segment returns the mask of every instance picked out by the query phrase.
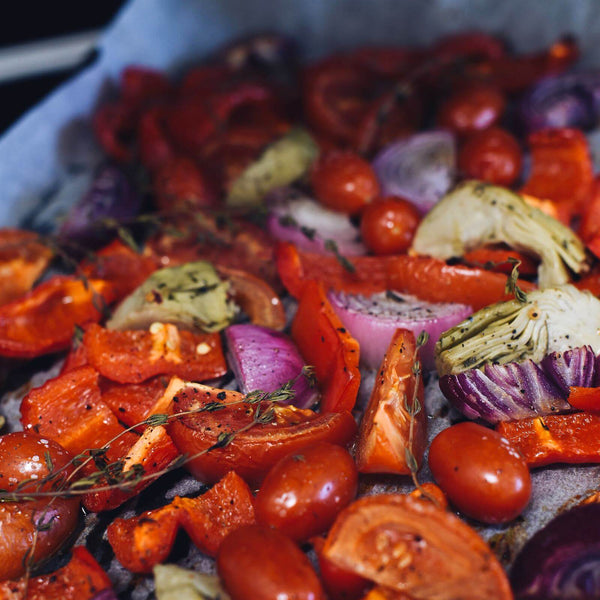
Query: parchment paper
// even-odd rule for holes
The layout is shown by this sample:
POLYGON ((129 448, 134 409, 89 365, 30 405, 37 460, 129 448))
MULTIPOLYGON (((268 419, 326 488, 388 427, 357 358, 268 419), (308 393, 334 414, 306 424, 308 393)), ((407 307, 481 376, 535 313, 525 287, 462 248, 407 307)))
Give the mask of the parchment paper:
MULTIPOLYGON (((302 0, 135 0, 126 5, 100 41, 97 60, 77 76, 60 87, 11 128, 0 140, 0 224, 6 226, 35 225, 41 228, 50 227, 65 209, 77 200, 89 177, 89 171, 102 157, 88 131, 89 116, 100 99, 107 94, 124 66, 134 63, 165 69, 174 75, 232 37, 259 31, 282 31, 297 37, 308 60, 331 50, 369 43, 427 44, 444 33, 470 29, 500 32, 519 50, 528 51, 545 47, 563 33, 574 33, 579 38, 585 60, 583 66, 600 65, 597 43, 600 38, 600 7, 596 0, 302 0)), ((600 466, 571 467, 554 467, 533 472, 533 498, 521 521, 510 528, 478 528, 486 538, 509 531, 513 550, 518 549, 524 540, 553 517, 556 512, 600 485, 600 466)), ((101 515, 88 515, 80 538, 109 572, 121 597, 139 599, 152 597, 151 578, 135 578, 118 566, 103 535, 104 528, 117 514, 126 516, 161 503, 167 498, 200 490, 202 486, 189 478, 175 478, 157 483, 121 510, 101 515)), ((459 417, 449 410, 433 376, 427 387, 426 403, 431 437, 459 417)), ((184 542, 175 553, 181 564, 207 571, 213 564, 184 542)), ((412 488, 410 482, 397 478, 370 478, 363 486, 362 493, 412 488)), ((15 428, 19 401, 22 390, 5 395, 2 408, 15 428)), ((371 388, 367 372, 360 394, 364 402, 371 388)), ((425 468, 420 477, 425 481, 431 477, 425 468)))

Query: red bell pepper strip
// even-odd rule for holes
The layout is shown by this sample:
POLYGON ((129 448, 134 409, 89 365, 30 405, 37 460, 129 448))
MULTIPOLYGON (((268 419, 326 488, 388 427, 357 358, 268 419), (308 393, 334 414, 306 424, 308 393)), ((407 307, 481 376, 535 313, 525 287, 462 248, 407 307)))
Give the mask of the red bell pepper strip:
POLYGON ((567 128, 547 129, 532 133, 529 138, 529 142, 532 158, 532 168, 530 176, 521 192, 537 197, 550 200, 560 205, 565 205, 570 208, 571 216, 581 214, 592 197, 594 180, 593 167, 587 140, 581 131, 567 128))
POLYGON ((108 539, 119 562, 129 570, 135 573, 149 573, 155 565, 166 560, 174 544, 177 531, 182 528, 186 531, 194 543, 202 552, 211 556, 215 556, 222 541, 228 534, 243 525, 255 523, 252 493, 247 484, 236 473, 230 472, 210 490, 197 498, 184 498, 177 496, 170 504, 129 519, 116 519, 107 529, 108 539))
POLYGON ((135 252, 128 246, 117 240, 97 251, 92 261, 83 261, 80 266, 82 274, 91 279, 100 279, 114 285, 116 299, 120 299, 129 294, 145 281, 160 265, 157 258, 149 254, 140 254, 135 252))
POLYGON ((123 331, 109 330, 93 324, 86 329, 83 340, 89 363, 104 376, 120 383, 139 383, 159 374, 174 375, 193 381, 202 381, 219 377, 227 373, 227 365, 223 354, 220 336, 216 333, 212 334, 198 334, 178 329, 175 325, 156 323, 151 326, 149 330, 129 330, 123 331))
POLYGON ((0 307, 0 356, 31 358, 69 348, 76 325, 80 326, 88 322, 101 320, 102 315, 102 305, 112 302, 116 296, 114 286, 106 281, 94 279, 83 281, 74 277, 56 276, 36 287, 20 299, 0 307))
POLYGON ((65 566, 52 573, 33 577, 28 580, 22 579, 15 581, 8 581, 0 582, 0 597, 4 600, 93 600, 101 591, 110 589, 112 585, 111 580, 88 550, 83 546, 77 546, 73 549, 71 559, 65 566))
POLYGON ((531 468, 557 463, 600 463, 600 415, 581 412, 562 415, 553 415, 501 423, 497 427, 498 432, 509 441, 514 448, 518 450, 531 468))
POLYGON ((484 246, 467 252, 463 255, 462 260, 471 266, 483 268, 486 264, 493 265, 493 270, 507 275, 512 272, 514 266, 508 259, 514 259, 520 261, 519 267, 518 267, 520 274, 533 276, 537 274, 537 263, 530 257, 513 249, 506 249, 490 246, 484 246))
POLYGON ((392 339, 376 378, 374 387, 360 426, 355 458, 358 470, 363 473, 391 473, 405 475, 412 473, 407 456, 413 456, 416 468, 420 466, 426 446, 427 428, 427 418, 424 408, 424 392, 421 374, 415 374, 414 368, 419 355, 414 334, 410 330, 398 329, 392 339))
POLYGON ((326 413, 345 411, 351 411, 355 405, 361 378, 359 368, 359 344, 346 330, 330 304, 322 285, 316 282, 310 282, 304 287, 291 328, 291 335, 306 363, 314 367, 322 396, 320 406, 321 412, 326 413))
MULTIPOLYGON (((449 265, 437 259, 418 256, 401 255, 382 257, 353 257, 347 259, 353 268, 352 273, 334 257, 299 251, 293 244, 279 243, 276 248, 277 267, 282 281, 288 292, 296 298, 300 297, 307 282, 316 279, 332 290, 368 295, 388 290, 392 290, 414 295, 421 299, 433 302, 456 302, 470 305, 476 310, 507 298, 505 291, 506 277, 498 273, 460 265, 449 265)), ((535 289, 535 285, 519 279, 518 286, 526 292, 535 289)))
POLYGON ((34 232, 16 229, 0 229, 0 264, 1 268, 0 289, 0 305, 4 305, 21 297, 30 290, 35 282, 47 267, 53 255, 52 249, 40 242, 39 236, 34 232))
POLYGON ((298 409, 293 406, 273 406, 273 422, 259 423, 254 421, 256 405, 244 402, 244 396, 237 392, 216 389, 200 384, 187 384, 182 381, 172 380, 169 386, 174 409, 178 412, 197 411, 209 404, 222 403, 224 408, 178 417, 169 423, 168 432, 181 453, 195 457, 186 463, 186 467, 198 480, 210 483, 217 481, 229 471, 234 471, 252 485, 259 484, 273 465, 284 456, 298 451, 303 447, 321 441, 345 446, 351 442, 356 432, 356 424, 351 413, 347 411, 327 414, 319 414, 307 409, 298 409), (228 443, 223 442, 224 435, 228 443))

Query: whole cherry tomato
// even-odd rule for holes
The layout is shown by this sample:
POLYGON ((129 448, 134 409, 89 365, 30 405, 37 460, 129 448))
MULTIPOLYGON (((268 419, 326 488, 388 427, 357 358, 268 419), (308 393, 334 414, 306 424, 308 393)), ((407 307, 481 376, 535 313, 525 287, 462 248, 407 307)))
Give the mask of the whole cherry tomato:
POLYGON ((260 525, 249 525, 240 528, 228 535, 221 544, 217 558, 217 570, 224 585, 233 600, 272 600, 276 598, 300 600, 324 600, 325 596, 319 580, 307 557, 296 544, 278 530, 260 525))
POLYGON ((521 456, 499 433, 472 422, 465 422, 450 427, 439 433, 430 445, 429 464, 434 478, 453 504, 466 515, 485 523, 502 523, 512 520, 521 513, 528 503, 531 495, 531 481, 527 464, 521 456))
POLYGON ((512 134, 500 127, 493 127, 474 134, 467 139, 459 153, 458 162, 459 168, 465 176, 486 181, 501 186, 509 186, 513 184, 520 174, 522 161, 522 153, 518 142, 512 134))
POLYGON ((327 530, 334 520, 339 511, 352 501, 356 495, 358 477, 354 460, 344 448, 322 441, 283 458, 269 471, 256 497, 255 509, 258 522, 267 525, 274 526, 296 541, 304 541, 327 530))
POLYGON ((366 207, 362 216, 360 229, 364 243, 374 254, 381 255, 397 254, 406 252, 410 246, 416 230, 421 220, 420 212, 411 202, 399 197, 387 197, 376 201, 366 207))
POLYGON ((334 152, 323 155, 314 166, 311 175, 311 183, 317 199, 324 205, 332 209, 352 215, 357 214, 379 194, 379 184, 374 171, 369 163, 357 154, 349 152, 334 152))
MULTIPOLYGON (((49 556, 59 548, 75 528, 79 515, 79 500, 75 498, 56 498, 52 500, 44 499, 0 503, 0 580, 19 577, 24 573, 26 563, 25 559, 32 547, 33 541, 37 536, 33 558, 37 562, 49 556)), ((70 454, 54 441, 26 432, 15 432, 0 437, 0 488, 9 491, 19 490, 32 493, 37 490, 36 481, 40 481, 51 473, 61 473, 56 479, 41 486, 39 491, 49 491, 53 485, 60 485, 62 479, 70 473, 70 454), (32 480, 31 484, 25 484, 25 480, 32 480)))
POLYGON ((494 86, 490 84, 479 83, 464 86, 455 92, 441 105, 438 115, 438 123, 440 127, 448 129, 460 135, 467 135, 490 127, 498 123, 503 114, 506 107, 506 100, 504 94, 494 86))

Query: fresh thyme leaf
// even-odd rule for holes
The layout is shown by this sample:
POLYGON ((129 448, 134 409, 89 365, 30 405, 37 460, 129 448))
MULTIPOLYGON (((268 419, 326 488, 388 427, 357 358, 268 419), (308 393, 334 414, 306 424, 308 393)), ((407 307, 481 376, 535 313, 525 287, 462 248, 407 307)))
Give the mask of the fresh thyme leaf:
POLYGON ((128 229, 124 227, 119 225, 117 228, 117 234, 123 243, 136 253, 141 253, 141 249, 133 237, 131 233, 128 229))
POLYGON ((418 470, 418 465, 415 457, 412 451, 413 450, 406 445, 405 449, 405 459, 407 464, 409 468, 412 473, 416 473, 418 470))
POLYGON ((326 239, 324 245, 325 249, 333 252, 335 256, 338 261, 344 268, 346 270, 351 273, 355 273, 355 268, 353 264, 344 256, 340 254, 337 244, 334 240, 326 239))
POLYGON ((429 335, 427 331, 423 330, 419 333, 416 342, 418 348, 422 348, 428 341, 429 339, 429 335))
POLYGON ((54 470, 54 466, 51 455, 49 451, 45 451, 44 454, 45 463, 47 468, 49 472, 53 472, 54 470))
POLYGON ((235 437, 236 432, 231 432, 227 433, 223 432, 219 434, 216 443, 209 447, 208 451, 216 449, 225 447, 231 443, 235 437))
POLYGON ((153 414, 145 419, 144 423, 151 427, 159 426, 168 424, 169 420, 169 415, 165 414, 153 414))
POLYGON ((519 266, 521 265, 521 261, 513 257, 508 257, 507 262, 513 265, 511 272, 506 282, 505 291, 508 294, 513 294, 517 300, 521 303, 527 302, 527 294, 518 286, 519 270, 519 266))

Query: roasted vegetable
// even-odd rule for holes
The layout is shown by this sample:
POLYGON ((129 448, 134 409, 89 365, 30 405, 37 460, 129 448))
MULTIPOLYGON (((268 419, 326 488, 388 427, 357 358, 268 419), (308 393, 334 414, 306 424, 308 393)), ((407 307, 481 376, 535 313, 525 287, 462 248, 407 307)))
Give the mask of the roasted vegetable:
POLYGON ((308 170, 318 153, 318 147, 310 135, 304 129, 295 129, 267 147, 263 154, 242 173, 233 183, 227 197, 227 204, 231 206, 255 206, 261 202, 266 193, 277 187, 287 185, 301 178, 308 170))
POLYGON ((145 329, 154 322, 171 323, 191 329, 199 329, 205 332, 213 332, 218 331, 229 325, 235 314, 235 306, 227 298, 228 284, 220 279, 211 263, 204 261, 197 261, 156 271, 139 287, 120 304, 107 324, 108 329, 145 329))
POLYGON ((503 243, 540 259, 538 274, 539 287, 544 288, 566 283, 570 280, 569 270, 576 273, 584 273, 588 268, 584 244, 568 227, 537 209, 525 203, 521 197, 510 190, 476 181, 467 181, 445 196, 423 219, 414 237, 412 249, 415 253, 445 259, 462 256, 467 251, 486 244, 503 243))
POLYGON ((517 299, 495 304, 480 310, 464 321, 443 334, 436 345, 436 365, 440 375, 453 374, 481 367, 487 364, 503 364, 530 359, 538 364, 550 352, 562 352, 573 348, 589 345, 597 355, 600 350, 600 300, 587 291, 581 291, 570 285, 529 292, 524 302, 517 299))
POLYGON ((221 586, 217 575, 211 575, 200 573, 171 564, 155 565, 154 570, 156 596, 158 600, 229 600, 228 596, 221 586))

